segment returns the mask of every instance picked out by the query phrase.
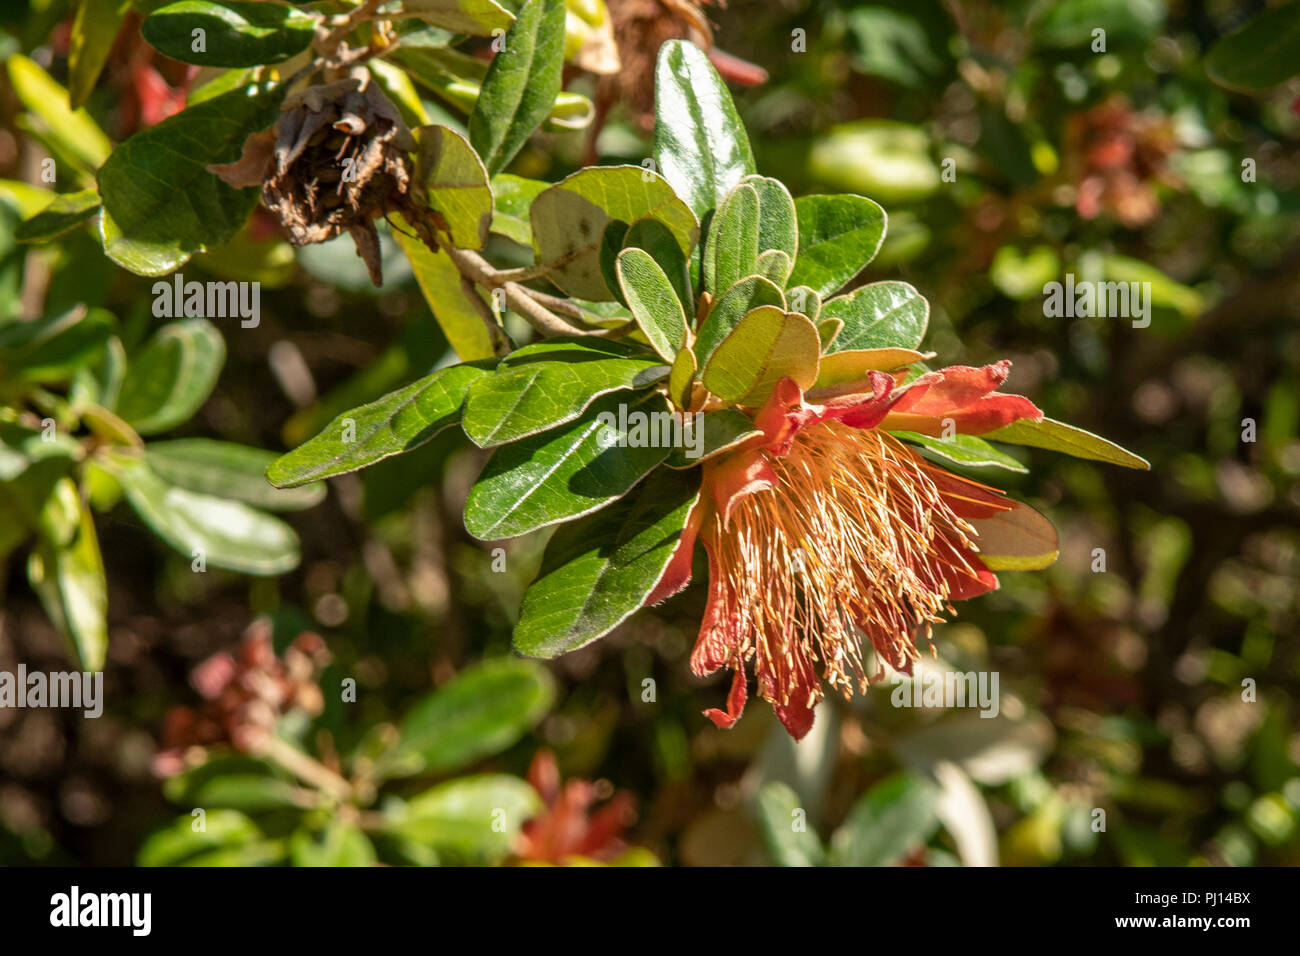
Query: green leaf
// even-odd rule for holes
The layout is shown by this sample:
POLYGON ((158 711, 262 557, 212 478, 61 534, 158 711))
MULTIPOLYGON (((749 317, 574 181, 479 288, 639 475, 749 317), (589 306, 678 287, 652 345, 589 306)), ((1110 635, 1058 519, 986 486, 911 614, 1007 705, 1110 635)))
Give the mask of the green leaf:
POLYGON ((675 470, 692 468, 717 455, 732 449, 749 439, 762 434, 754 425, 750 418, 736 409, 717 409, 712 411, 695 413, 689 417, 687 422, 689 430, 682 445, 675 445, 664 465, 675 470))
POLYGON ((935 455, 957 464, 969 467, 1000 467, 1014 472, 1027 473, 1028 469, 1016 459, 997 449, 978 436, 958 434, 946 438, 930 436, 908 431, 893 431, 895 436, 918 445, 935 455))
POLYGON ((68 54, 69 70, 69 94, 70 104, 73 109, 84 105, 100 74, 130 6, 129 0, 80 0, 73 23, 68 54))
POLYGON ((911 349, 897 348, 871 348, 832 352, 822 356, 815 388, 821 389, 847 382, 856 382, 868 377, 870 371, 891 371, 923 360, 927 355, 911 349))
POLYGON ((616 268, 624 297, 639 327, 655 350, 665 361, 673 362, 686 340, 687 322, 681 301, 669 278, 650 254, 639 248, 625 248, 618 256, 616 268))
POLYGON ((739 183, 724 199, 715 212, 710 223, 704 251, 704 289, 717 297, 743 278, 756 274, 759 249, 759 203, 757 191, 747 183, 739 183))
POLYGON ((816 834, 807 823, 807 813, 801 805, 798 795, 788 786, 777 781, 770 781, 759 789, 756 799, 756 810, 765 846, 769 856, 776 865, 786 867, 807 867, 818 866, 824 863, 825 852, 816 834))
POLYGON ((692 388, 698 367, 694 351, 690 346, 684 346, 675 358, 671 368, 669 380, 669 397, 679 409, 689 408, 692 388))
POLYGON ((788 254, 780 250, 770 250, 761 254, 755 263, 754 274, 767 278, 780 288, 784 287, 793 268, 793 261, 788 254))
POLYGON ((550 270, 546 276, 569 295, 594 301, 605 301, 615 298, 600 269, 600 249, 607 226, 613 221, 631 224, 647 215, 662 222, 672 233, 684 255, 689 254, 699 236, 697 218, 663 178, 638 166, 586 167, 539 194, 530 209, 536 260, 550 270))
POLYGON ((839 317, 845 324, 830 346, 832 352, 892 347, 914 349, 920 345, 928 325, 929 303, 910 283, 890 280, 868 284, 847 294, 826 300, 822 305, 822 320, 839 317))
POLYGON ((493 343, 481 314, 467 301, 459 270, 444 249, 432 250, 422 241, 410 233, 410 227, 398 213, 389 213, 395 227, 390 233, 408 259, 420 289, 437 322, 457 356, 467 363, 494 356, 493 343))
POLYGON ((668 447, 631 447, 628 437, 641 415, 671 414, 663 397, 653 391, 630 398, 620 393, 608 395, 591 404, 581 419, 495 450, 472 489, 465 507, 465 527, 469 533, 482 540, 500 540, 594 512, 622 496, 669 455, 668 447), (627 418, 619 419, 623 408, 627 418))
POLYGON ((563 0, 527 0, 519 10, 518 17, 505 38, 505 47, 496 54, 483 81, 479 97, 468 122, 470 139, 490 174, 498 173, 513 159, 532 133, 549 114, 561 89, 561 77, 564 57, 565 7, 563 0))
POLYGON ((168 779, 164 785, 164 794, 173 803, 195 807, 226 807, 247 811, 260 811, 303 806, 301 794, 290 782, 273 775, 270 766, 263 761, 242 757, 217 757, 168 779))
POLYGON ((507 174, 499 174, 490 179, 494 200, 494 210, 491 231, 503 235, 524 246, 532 247, 532 230, 529 218, 529 207, 538 194, 550 186, 548 182, 507 174))
POLYGON ((103 347, 113 332, 115 323, 111 314, 102 309, 89 309, 79 306, 59 316, 32 322, 13 322, 0 325, 0 369, 7 378, 43 383, 66 382, 103 347))
POLYGON ((897 774, 875 785, 851 809, 845 821, 832 838, 830 863, 835 866, 884 866, 896 864, 910 851, 925 843, 938 827, 937 807, 938 789, 927 780, 907 774, 897 774))
POLYGON ((725 401, 754 405, 763 404, 782 377, 791 377, 804 389, 810 388, 817 378, 820 350, 820 340, 815 326, 803 314, 783 312, 778 306, 762 306, 748 313, 719 345, 705 364, 701 379, 707 389, 725 401))
POLYGON ((119 481, 132 508, 152 530, 187 558, 196 559, 201 556, 207 564, 253 575, 275 575, 291 570, 299 563, 299 541, 294 530, 278 519, 238 502, 172 486, 154 473, 144 459, 121 451, 104 458, 104 467, 119 481))
POLYGON ((151 276, 166 273, 196 252, 221 245, 234 237, 259 201, 257 189, 234 190, 207 169, 209 165, 236 161, 248 135, 272 124, 278 116, 285 85, 251 86, 209 99, 132 136, 114 151, 98 172, 98 184, 106 215, 112 219, 102 225, 106 254, 125 267, 151 276), (185 195, 185 202, 176 202, 177 195, 185 195))
POLYGON ((57 237, 75 228, 94 216, 101 207, 98 191, 92 188, 57 196, 37 214, 19 224, 14 231, 14 238, 20 242, 43 242, 57 237))
MULTIPOLYGON (((686 316, 693 315, 695 307, 687 250, 683 250, 669 228, 657 219, 646 217, 633 222, 623 236, 621 249, 639 249, 649 254, 670 281, 686 316)), ((614 281, 611 286, 616 292, 620 291, 616 270, 604 269, 607 285, 613 275, 614 281)))
POLYGON ((727 89, 703 51, 686 40, 669 40, 659 50, 655 78, 655 119, 654 158, 659 170, 701 221, 743 177, 756 171, 748 137, 727 89))
POLYGON ((207 67, 248 67, 281 62, 308 48, 320 18, 280 3, 233 0, 179 0, 151 13, 140 26, 141 35, 153 47, 172 59, 207 67))
POLYGON ((147 444, 144 457, 151 470, 166 482, 189 490, 240 501, 258 508, 275 511, 301 510, 314 506, 324 498, 327 488, 321 483, 316 482, 289 489, 277 489, 268 482, 266 473, 277 457, 274 453, 233 443, 202 438, 189 438, 147 444))
POLYGON ((1012 510, 998 513, 990 517, 968 519, 976 532, 980 558, 992 571, 1019 571, 1038 570, 1051 566, 1060 551, 1056 529, 1049 520, 1027 505, 1017 502, 1012 510))
POLYGON ((152 834, 140 849, 136 860, 141 867, 172 866, 184 863, 199 854, 224 848, 228 849, 247 845, 261 838, 261 831, 244 813, 231 809, 214 809, 204 815, 204 826, 200 831, 194 828, 195 819, 188 814, 179 818, 166 828, 152 834))
POLYGON ((1274 87, 1300 72, 1300 4, 1292 2, 1276 6, 1251 19, 1241 28, 1219 41, 1210 51, 1205 62, 1206 71, 1215 82, 1233 89, 1258 92, 1274 87))
POLYGON ((1147 461, 1112 442, 1085 430, 1046 417, 1039 422, 1021 420, 982 435, 987 440, 1034 447, 1060 452, 1079 458, 1099 461, 1136 469, 1149 470, 1150 465, 1147 461))
POLYGON ((143 436, 168 430, 190 419, 202 405, 215 385, 225 359, 225 344, 216 327, 205 319, 189 319, 165 325, 155 333, 142 350, 131 358, 119 395, 116 413, 143 436))
POLYGON ((807 286, 795 286, 788 289, 786 295, 788 306, 792 311, 800 312, 806 315, 815 323, 820 324, 820 317, 822 300, 816 291, 807 286))
POLYGON ((32 60, 16 52, 7 59, 9 77, 15 93, 26 109, 38 117, 46 132, 69 154, 93 170, 102 164, 112 151, 111 142, 84 108, 70 109, 67 92, 32 60))
POLYGON ((560 527, 550 539, 537 577, 525 595, 513 642, 519 652, 533 657, 552 658, 598 640, 641 607, 656 587, 677 550, 688 515, 699 496, 699 474, 659 469, 634 493, 598 513, 560 527))
POLYGON ((449 31, 477 36, 490 36, 496 30, 508 30, 515 18, 494 0, 403 0, 401 9, 404 16, 415 16, 432 25, 449 31))
POLYGON ((823 300, 832 295, 855 277, 874 258, 884 239, 887 218, 884 210, 873 201, 859 195, 806 195, 795 200, 798 223, 798 256, 789 279, 789 284, 810 286, 823 300))
POLYGON ((357 470, 388 457, 415 449, 443 430, 459 421, 466 393, 473 383, 490 372, 495 362, 483 361, 458 365, 438 370, 376 401, 342 413, 316 436, 275 461, 267 470, 267 478, 278 488, 291 487, 357 470))
POLYGON ((543 809, 542 799, 525 780, 502 774, 468 776, 441 784, 385 811, 384 830, 451 856, 455 861, 473 864, 498 862, 510 854, 517 836, 525 823, 543 809))
POLYGON ((438 229, 453 246, 469 249, 481 249, 486 243, 493 213, 493 199, 487 171, 467 139, 446 126, 427 126, 416 131, 419 147, 417 166, 417 180, 427 188, 430 205, 443 217, 438 229))
POLYGON ((771 280, 757 276, 750 276, 739 281, 714 300, 707 315, 698 330, 697 338, 693 348, 700 361, 706 362, 717 347, 730 333, 747 313, 761 306, 776 306, 784 310, 786 303, 783 293, 771 280))
POLYGON ((75 521, 70 539, 54 540, 44 533, 28 560, 28 579, 51 620, 70 642, 80 665, 86 671, 100 671, 104 666, 108 641, 106 617, 107 587, 102 559, 93 522, 89 510, 80 500, 75 486, 69 478, 60 480, 46 508, 70 513, 75 521))
POLYGON ((301 829, 294 832, 289 839, 289 852, 291 864, 296 867, 365 867, 375 865, 377 861, 376 852, 368 837, 356 824, 336 817, 331 819, 324 829, 316 833, 301 829))
POLYGON ((794 201, 785 185, 776 179, 755 174, 741 180, 755 189, 759 200, 759 252, 780 251, 789 256, 792 262, 798 258, 798 227, 797 210, 794 201))
POLYGON ((515 441, 575 419, 598 397, 611 392, 648 386, 668 375, 668 368, 646 353, 617 341, 550 340, 520 349, 504 360, 495 374, 476 381, 468 391, 463 410, 463 429, 479 447, 490 447, 515 441))
POLYGON ((537 663, 513 658, 498 658, 470 667, 414 705, 401 724, 400 736, 394 748, 379 759, 376 769, 377 777, 408 776, 423 773, 447 773, 509 748, 542 719, 554 704, 555 688, 550 674, 537 663))

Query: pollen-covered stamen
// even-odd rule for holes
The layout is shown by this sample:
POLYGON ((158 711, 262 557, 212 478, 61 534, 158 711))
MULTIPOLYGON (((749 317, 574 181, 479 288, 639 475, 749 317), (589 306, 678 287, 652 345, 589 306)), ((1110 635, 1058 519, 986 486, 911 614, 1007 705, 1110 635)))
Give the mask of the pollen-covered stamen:
POLYGON ((972 527, 947 505, 920 458, 889 434, 828 421, 801 430, 786 456, 768 455, 777 486, 737 500, 725 528, 719 517, 705 531, 730 595, 731 667, 739 668, 755 657, 760 695, 780 705, 811 707, 822 694, 816 672, 848 697, 855 686, 863 693, 873 678, 867 674, 859 631, 891 667, 907 669, 918 656, 912 633, 950 611, 951 580, 978 575, 963 556, 975 550, 972 527))

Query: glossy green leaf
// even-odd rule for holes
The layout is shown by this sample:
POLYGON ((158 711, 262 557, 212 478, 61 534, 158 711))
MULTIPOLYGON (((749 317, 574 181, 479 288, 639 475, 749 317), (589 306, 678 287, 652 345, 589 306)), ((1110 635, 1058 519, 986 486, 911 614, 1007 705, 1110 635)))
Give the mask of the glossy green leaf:
POLYGON ((1257 92, 1272 88, 1300 72, 1300 4, 1292 2, 1278 5, 1254 17, 1238 30, 1219 41, 1210 51, 1205 62, 1206 71, 1215 82, 1234 89, 1257 92))
POLYGON ((163 786, 168 801, 193 807, 225 807, 247 811, 260 811, 303 806, 303 792, 286 780, 274 775, 270 766, 263 761, 246 756, 216 757, 168 779, 163 786))
POLYGON ((215 385, 225 359, 225 343, 216 327, 205 319, 188 319, 169 324, 158 330, 141 351, 131 357, 118 399, 116 413, 142 435, 149 435, 175 427, 191 418, 203 404, 215 385))
POLYGON ((614 341, 550 340, 513 352, 495 374, 476 381, 469 389, 464 405, 462 425, 467 435, 480 447, 490 447, 515 441, 576 419, 598 396, 621 390, 646 387, 666 376, 669 368, 640 349, 614 341))
POLYGON ((310 44, 319 18, 284 4, 273 2, 249 2, 245 0, 179 0, 151 13, 140 26, 141 35, 153 47, 172 59, 207 67, 250 67, 283 61, 306 49, 310 44))
POLYGON ((671 39, 659 49, 655 78, 655 119, 654 158, 659 170, 700 220, 718 205, 737 182, 756 169, 748 137, 727 88, 704 53, 689 41, 671 39))
POLYGON ((820 340, 815 326, 803 314, 783 312, 778 306, 762 306, 748 313, 719 345, 705 364, 701 376, 702 382, 709 391, 726 401, 757 405, 762 404, 782 378, 791 377, 804 389, 810 388, 817 378, 820 350, 820 340))
POLYGON ((938 788, 927 780, 908 774, 898 774, 876 784, 853 806, 844 822, 832 838, 830 864, 838 866, 884 866, 896 864, 910 851, 924 844, 939 826, 936 808, 939 795, 938 788))
POLYGON ((524 597, 519 621, 514 632, 515 649, 532 657, 551 658, 587 645, 603 636, 641 607, 659 582, 678 547, 688 515, 699 495, 699 473, 658 469, 634 492, 610 507, 559 528, 548 543, 540 571, 524 597))
POLYGON ((513 658, 498 658, 472 666, 423 698, 407 714, 400 726, 400 736, 394 748, 380 758, 377 768, 378 777, 407 776, 423 773, 446 773, 498 753, 513 745, 549 711, 555 699, 555 685, 549 673, 537 663, 513 658))
POLYGON ((237 235, 259 200, 257 189, 234 190, 207 169, 209 165, 233 162, 240 156, 245 138, 276 121, 284 89, 280 87, 250 86, 209 99, 132 136, 114 151, 98 172, 98 184, 105 211, 113 222, 104 224, 105 251, 121 265, 149 275, 163 274, 198 251, 221 245, 237 235), (183 193, 185 203, 175 201, 183 193))
POLYGON ((691 417, 688 441, 681 446, 674 447, 665 464, 668 468, 681 469, 692 468, 717 455, 725 452, 762 433, 748 416, 735 409, 718 409, 706 412, 700 412, 691 417))
POLYGON ((103 562, 89 509, 80 501, 74 483, 65 477, 58 485, 46 507, 70 512, 75 521, 70 538, 55 541, 45 534, 28 559, 28 580, 51 620, 70 643, 80 666, 87 671, 100 671, 104 666, 108 641, 106 616, 107 590, 103 562))
POLYGON ((1028 469, 1014 458, 999 450, 980 437, 972 435, 956 434, 947 438, 930 436, 908 431, 894 431, 895 436, 918 445, 935 455, 959 465, 970 467, 997 467, 1016 472, 1027 473, 1028 469))
POLYGON ((299 540, 293 529, 278 519, 239 502, 191 491, 171 485, 154 473, 143 458, 117 452, 106 460, 105 467, 121 484, 128 502, 145 523, 164 540, 188 559, 202 558, 206 564, 248 574, 273 575, 292 570, 299 563, 299 540))
POLYGON ((704 251, 704 289, 717 297, 743 278, 756 274, 759 249, 759 203, 757 191, 747 183, 740 183, 730 191, 717 208, 710 223, 704 251))
POLYGON ((189 490, 237 500, 256 507, 274 511, 300 510, 312 507, 324 498, 326 490, 322 483, 317 482, 286 489, 278 489, 269 483, 265 474, 277 458, 276 453, 201 437, 148 443, 145 449, 145 461, 158 476, 169 483, 189 490))
POLYGON ((498 862, 510 854, 523 824, 543 810, 541 798, 527 781, 503 774, 487 774, 460 778, 443 783, 386 810, 384 830, 433 849, 441 856, 449 856, 456 862, 474 864, 498 862))
POLYGON ((532 247, 532 230, 529 218, 529 208, 533 200, 551 184, 546 182, 508 174, 499 174, 490 179, 494 200, 494 209, 491 231, 507 237, 524 246, 532 247))
POLYGON ((563 0, 527 0, 518 11, 518 17, 504 39, 504 46, 495 56, 482 83, 480 94, 468 123, 470 140, 491 175, 500 172, 519 151, 532 133, 551 111, 561 87, 564 48, 565 10, 563 0))
POLYGON ((638 166, 584 168, 539 194, 530 208, 536 261, 550 268, 547 277, 570 295, 594 301, 605 301, 615 298, 600 269, 600 247, 611 220, 630 224, 646 216, 658 219, 672 232, 684 254, 688 254, 698 238, 698 224, 694 215, 663 178, 638 166))
POLYGON ((769 781, 758 790, 755 806, 764 844, 773 863, 785 867, 808 867, 824 864, 825 852, 815 832, 807 823, 807 812, 796 793, 788 786, 778 781, 769 781))
POLYGON ((1136 469, 1149 470, 1150 466, 1147 461, 1112 442, 1085 430, 1045 417, 1041 422, 1021 420, 982 435, 986 440, 1041 448, 1064 453, 1079 458, 1094 460, 1136 469))
POLYGON ((97 190, 92 188, 59 195, 34 216, 21 222, 14 231, 14 238, 20 242, 43 242, 57 237, 73 229, 95 216, 101 206, 97 190))
POLYGON ((807 285, 823 299, 832 295, 855 277, 874 258, 884 239, 887 218, 884 210, 873 201, 857 195, 812 195, 795 199, 798 224, 798 255, 789 280, 791 285, 807 285))
POLYGON ((37 117, 45 130, 61 147, 91 170, 98 168, 112 152, 111 142, 84 108, 71 109, 67 91, 50 77, 48 73, 28 57, 16 53, 8 57, 6 64, 13 89, 25 108, 37 117))
MULTIPOLYGON (((693 314, 695 306, 690 270, 688 251, 683 249, 669 228, 657 219, 646 217, 632 223, 623 236, 621 249, 641 249, 650 255, 669 280, 680 301, 684 314, 688 316, 693 314)), ((617 292, 617 271, 605 269, 607 285, 612 274, 615 281, 611 287, 617 292)))
POLYGON ((69 90, 70 104, 74 109, 84 104, 99 77, 130 6, 129 0, 81 0, 73 21, 68 54, 69 68, 69 90))
POLYGON ((797 210, 794 201, 785 185, 778 180, 755 174, 741 180, 756 190, 759 201, 759 252, 780 251, 789 256, 792 262, 798 258, 798 227, 797 210))
POLYGON ((416 131, 419 147, 417 162, 417 179, 428 191, 429 204, 442 219, 435 218, 437 229, 451 245, 468 249, 481 249, 486 242, 492 218, 493 200, 487 172, 469 142, 457 132, 445 126, 427 126, 416 131))
MULTIPOLYGON (((630 438, 642 415, 670 414, 665 399, 654 391, 632 396, 614 392, 591 403, 581 419, 497 449, 472 488, 465 507, 465 528, 480 540, 500 540, 594 512, 622 496, 669 455, 668 447, 631 447, 630 438)), ((647 428, 642 426, 639 438, 646 439, 647 428)))
POLYGON ((721 297, 715 299, 697 333, 697 338, 693 347, 698 358, 705 363, 719 344, 726 338, 746 314, 761 306, 774 306, 784 309, 786 302, 782 291, 769 280, 761 277, 751 276, 743 279, 725 291, 721 297))
POLYGON ((204 814, 204 828, 195 830, 193 817, 188 813, 164 829, 153 833, 142 846, 137 857, 138 864, 145 867, 182 865, 202 854, 225 848, 229 849, 250 845, 261 838, 261 831, 244 813, 233 809, 215 809, 204 814))
POLYGON ((31 322, 13 322, 0 325, 0 372, 6 378, 44 383, 65 382, 70 380, 79 367, 92 360, 94 353, 102 349, 113 332, 114 322, 111 314, 102 309, 90 309, 80 306, 59 316, 31 322))
POLYGON ((496 30, 508 30, 515 17, 494 0, 403 0, 401 8, 404 15, 417 17, 434 26, 457 33, 479 36, 490 36, 496 30))
POLYGON ((673 362, 686 340, 687 322, 681 301, 669 278, 650 254, 639 248, 626 248, 618 255, 617 270, 623 295, 641 330, 657 353, 668 362, 673 362))
POLYGON ((444 249, 432 250, 422 241, 411 233, 409 226, 398 213, 390 213, 396 227, 392 231, 393 238, 406 256, 421 291, 435 319, 458 357, 467 362, 486 359, 494 355, 492 339, 481 313, 467 301, 460 271, 444 249))
POLYGON ((914 349, 920 345, 928 324, 929 302, 907 282, 888 280, 865 285, 850 293, 823 301, 821 313, 823 320, 834 317, 842 320, 845 324, 829 347, 832 352, 890 347, 914 349))
POLYGON ((438 370, 371 403, 342 413, 316 436, 278 459, 267 470, 267 477, 275 487, 285 488, 357 470, 385 458, 417 448, 446 428, 459 422, 466 393, 473 383, 490 372, 496 363, 484 361, 458 365, 438 370))

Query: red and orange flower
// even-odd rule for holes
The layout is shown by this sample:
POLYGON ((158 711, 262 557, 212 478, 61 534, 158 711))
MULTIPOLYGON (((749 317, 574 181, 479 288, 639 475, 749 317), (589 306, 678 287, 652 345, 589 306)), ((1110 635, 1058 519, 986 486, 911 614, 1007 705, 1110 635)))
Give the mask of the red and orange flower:
POLYGON ((735 671, 725 708, 705 712, 720 727, 732 727, 747 701, 746 666, 752 660, 759 696, 771 702, 781 722, 796 740, 808 733, 825 682, 848 697, 883 676, 882 662, 906 674, 919 657, 914 635, 953 612, 952 603, 997 588, 996 568, 1045 566, 1056 557, 1056 535, 1049 522, 993 488, 947 472, 891 433, 902 430, 931 436, 986 433, 1021 419, 1042 420, 1042 413, 1027 398, 997 392, 1011 365, 1005 361, 981 368, 954 366, 907 380, 907 372, 873 372, 855 384, 803 391, 795 381, 783 378, 754 420, 761 433, 704 466, 703 489, 669 569, 647 603, 660 600, 686 586, 695 539, 703 541, 709 560, 709 600, 690 665, 702 676, 726 667, 735 671), (864 653, 863 636, 875 652, 875 671, 864 653))

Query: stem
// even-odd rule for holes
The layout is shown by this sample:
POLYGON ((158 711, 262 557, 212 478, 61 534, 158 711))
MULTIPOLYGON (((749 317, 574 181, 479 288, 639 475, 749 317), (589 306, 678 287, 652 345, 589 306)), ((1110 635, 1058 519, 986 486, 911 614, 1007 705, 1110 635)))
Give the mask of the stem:
POLYGON ((588 334, 585 330, 572 325, 552 312, 535 299, 526 288, 510 279, 507 273, 497 270, 481 256, 474 252, 445 244, 443 248, 465 278, 489 289, 503 289, 508 305, 538 331, 546 336, 579 335, 588 334))
POLYGON ((260 755, 272 760, 310 785, 341 800, 351 798, 352 786, 342 777, 302 751, 294 747, 273 733, 266 733, 256 744, 253 749, 260 755))

